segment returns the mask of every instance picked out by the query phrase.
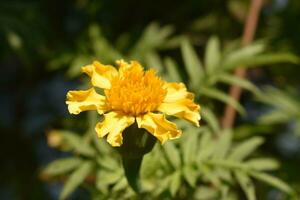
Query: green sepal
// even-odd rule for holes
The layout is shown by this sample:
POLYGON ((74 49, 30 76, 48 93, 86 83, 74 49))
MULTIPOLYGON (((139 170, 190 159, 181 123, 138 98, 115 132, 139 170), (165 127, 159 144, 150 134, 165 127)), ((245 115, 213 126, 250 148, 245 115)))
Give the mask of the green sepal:
POLYGON ((121 155, 125 175, 129 184, 136 193, 141 194, 142 188, 140 182, 140 170, 143 158, 144 155, 150 152, 153 148, 157 139, 145 130, 138 128, 136 122, 134 124, 127 128, 123 133, 123 143, 121 147, 118 147, 118 150, 121 155))

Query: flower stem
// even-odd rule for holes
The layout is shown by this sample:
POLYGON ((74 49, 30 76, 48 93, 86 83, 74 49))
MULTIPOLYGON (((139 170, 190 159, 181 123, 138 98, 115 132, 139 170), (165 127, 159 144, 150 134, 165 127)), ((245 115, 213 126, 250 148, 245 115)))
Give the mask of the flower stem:
POLYGON ((140 169, 143 157, 135 158, 130 158, 122 157, 123 166, 125 174, 126 177, 129 184, 134 191, 138 194, 140 194, 142 190, 142 188, 140 182, 140 169))
POLYGON ((136 123, 126 129, 123 134, 124 138, 123 145, 118 149, 121 155, 124 169, 125 175, 129 184, 136 193, 140 195, 142 188, 140 181, 140 170, 142 162, 144 155, 152 150, 156 141, 156 138, 143 129, 139 129, 136 123))

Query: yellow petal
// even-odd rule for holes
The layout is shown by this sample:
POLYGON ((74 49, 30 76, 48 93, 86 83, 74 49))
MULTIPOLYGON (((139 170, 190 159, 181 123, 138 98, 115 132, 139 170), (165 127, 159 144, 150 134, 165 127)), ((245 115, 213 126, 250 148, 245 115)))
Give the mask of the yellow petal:
POLYGON ((167 92, 166 96, 165 97, 164 102, 173 102, 186 98, 193 100, 194 99, 194 95, 191 93, 187 91, 186 87, 183 83, 179 83, 171 82, 170 83, 166 83, 164 84, 164 88, 166 88, 167 92))
POLYGON ((113 111, 104 115, 105 118, 103 122, 98 122, 95 128, 95 129, 97 133, 98 137, 103 137, 107 135, 107 141, 113 146, 119 146, 122 144, 123 140, 122 134, 123 130, 129 126, 134 123, 135 120, 134 117, 123 115, 121 113, 113 112, 113 111))
POLYGON ((157 138, 162 144, 169 139, 174 139, 180 137, 182 133, 181 130, 178 130, 176 124, 173 123, 167 120, 163 114, 159 114, 149 113, 142 116, 137 117, 136 120, 139 128, 143 128, 145 129, 157 138))
POLYGON ((111 87, 111 83, 110 80, 114 77, 118 75, 118 73, 116 69, 112 66, 108 65, 104 65, 99 62, 95 61, 94 60, 93 64, 82 67, 82 71, 91 77, 91 81, 93 86, 101 88, 108 89, 111 87))
POLYGON ((106 108, 105 101, 105 97, 97 93, 94 89, 95 88, 92 88, 88 90, 84 90, 70 91, 67 94, 67 99, 66 104, 68 104, 68 109, 71 114, 78 114, 83 111, 90 110, 97 110, 99 114, 103 114, 105 112, 106 108))
POLYGON ((199 121, 201 118, 199 113, 200 107, 200 106, 192 102, 192 101, 188 99, 184 99, 173 103, 163 103, 158 107, 158 111, 184 119, 185 119, 193 123, 197 126, 199 126, 199 121))
POLYGON ((138 74, 138 72, 142 72, 143 71, 143 67, 141 66, 139 62, 135 61, 131 61, 130 63, 123 61, 125 60, 119 59, 121 60, 117 60, 116 63, 119 67, 119 72, 120 76, 123 76, 126 71, 131 70, 135 70, 138 74))
POLYGON ((186 87, 181 83, 166 83, 165 86, 167 90, 167 93, 165 98, 158 108, 157 109, 158 111, 181 118, 185 119, 193 123, 197 126, 199 126, 200 115, 199 110, 200 112, 200 106, 194 103, 194 95, 186 90, 186 87))

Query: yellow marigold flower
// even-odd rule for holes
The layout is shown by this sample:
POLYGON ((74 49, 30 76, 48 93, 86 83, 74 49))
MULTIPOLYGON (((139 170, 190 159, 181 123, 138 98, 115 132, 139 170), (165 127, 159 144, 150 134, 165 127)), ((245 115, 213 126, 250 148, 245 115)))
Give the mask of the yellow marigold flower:
POLYGON ((82 71, 90 76, 93 87, 87 90, 69 91, 67 95, 67 99, 68 109, 71 114, 78 114, 83 111, 90 110, 96 110, 105 117, 103 121, 97 124, 95 129, 99 137, 107 136, 107 141, 113 146, 120 146, 123 140, 122 133, 124 129, 136 122, 138 127, 145 129, 153 135, 162 143, 168 140, 180 137, 182 132, 177 128, 176 124, 171 122, 166 119, 165 114, 174 116, 185 119, 199 126, 200 114, 199 115, 200 106, 194 103, 194 95, 188 91, 183 83, 169 83, 160 79, 152 69, 145 71, 141 65, 135 61, 128 63, 122 60, 115 61, 119 68, 117 69, 110 65, 104 65, 96 61, 89 65, 83 67, 82 71), (94 88, 95 87, 103 89, 105 96, 98 94, 94 88))

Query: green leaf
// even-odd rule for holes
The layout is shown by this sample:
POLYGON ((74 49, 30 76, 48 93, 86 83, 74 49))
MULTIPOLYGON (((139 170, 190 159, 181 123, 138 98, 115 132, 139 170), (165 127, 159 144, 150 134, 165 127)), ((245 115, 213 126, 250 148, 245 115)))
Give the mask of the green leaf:
POLYGON ((177 193, 179 188, 181 184, 181 175, 179 171, 176 171, 172 176, 170 180, 170 185, 169 189, 172 196, 173 197, 175 197, 176 193, 177 193))
POLYGON ((214 171, 215 174, 222 180, 228 183, 232 183, 230 184, 234 183, 232 175, 230 169, 228 169, 218 166, 217 165, 214 171))
POLYGON ((235 50, 231 52, 227 55, 225 56, 223 64, 223 68, 228 69, 232 69, 237 67, 241 67, 240 65, 245 63, 242 62, 246 59, 253 59, 254 57, 255 56, 263 51, 265 47, 264 46, 262 43, 254 43, 252 44, 239 49, 235 50))
POLYGON ((279 189, 284 192, 288 193, 289 194, 293 193, 293 191, 291 187, 287 184, 281 180, 277 178, 272 176, 265 173, 257 172, 250 172, 250 175, 255 178, 268 184, 279 189))
POLYGON ((168 188, 170 192, 170 179, 171 181, 172 176, 168 176, 163 178, 159 181, 159 187, 154 187, 154 189, 152 193, 153 193, 153 196, 157 196, 163 192, 168 190, 168 188))
POLYGON ((42 173, 47 175, 54 176, 60 175, 68 172, 72 170, 82 163, 82 159, 74 157, 69 157, 71 158, 65 158, 57 160, 54 161, 49 164, 48 165, 43 171, 42 173))
POLYGON ((248 168, 245 164, 240 162, 226 159, 212 159, 210 160, 206 160, 205 163, 212 166, 217 167, 221 167, 231 169, 231 170, 236 169, 240 169, 247 170, 248 168))
POLYGON ((194 167, 191 165, 186 165, 183 169, 182 174, 183 172, 183 176, 188 183, 191 187, 195 187, 196 186, 196 182, 198 177, 198 170, 194 167))
POLYGON ((96 186, 99 190, 104 191, 106 191, 111 185, 119 183, 120 180, 124 177, 123 172, 121 169, 121 168, 118 169, 114 171, 110 171, 104 170, 99 169, 96 175, 96 186))
POLYGON ((181 165, 181 162, 180 155, 179 151, 172 142, 168 142, 164 144, 163 147, 166 157, 174 169, 178 169, 181 165))
POLYGON ((81 73, 81 67, 85 66, 86 64, 90 63, 91 59, 91 57, 90 56, 82 55, 78 55, 73 59, 72 60, 72 61, 70 65, 70 67, 67 72, 66 75, 72 78, 80 75, 81 73))
POLYGON ((198 141, 198 135, 196 132, 188 131, 188 130, 186 131, 188 135, 185 137, 181 144, 181 148, 183 160, 184 163, 187 164, 194 162, 195 160, 196 153, 198 141))
POLYGON ((198 150, 197 156, 197 160, 201 165, 202 163, 202 161, 208 158, 213 155, 215 149, 215 145, 212 141, 212 137, 210 133, 208 132, 204 132, 202 135, 200 142, 200 146, 198 150))
POLYGON ((94 24, 89 27, 90 46, 93 48, 93 52, 95 56, 103 62, 111 62, 115 60, 119 59, 123 57, 109 42, 103 35, 99 26, 95 24, 94 24))
POLYGON ((214 170, 208 166, 204 164, 203 164, 199 166, 199 170, 202 176, 204 181, 207 181, 213 184, 216 188, 220 187, 221 183, 221 181, 219 177, 218 177, 216 173, 214 173, 214 170))
POLYGON ((192 87, 196 88, 199 84, 204 74, 203 73, 203 68, 201 62, 197 56, 196 52, 195 51, 190 43, 187 39, 183 39, 181 45, 181 50, 183 58, 184 63, 191 82, 192 87))
POLYGON ((291 120, 292 116, 291 117, 290 113, 287 113, 281 110, 276 110, 269 112, 259 117, 258 120, 259 123, 268 125, 272 124, 281 123, 279 124, 285 123, 291 120))
POLYGON ((294 131, 293 131, 296 136, 300 137, 300 117, 296 120, 295 125, 294 131))
POLYGON ((98 164, 103 168, 107 170, 115 171, 116 170, 121 167, 120 166, 120 165, 117 159, 111 155, 109 156, 105 155, 107 156, 99 156, 96 161, 97 161, 97 165, 98 164))
POLYGON ((180 75, 179 70, 175 61, 172 59, 168 57, 164 60, 164 61, 170 81, 179 82, 183 81, 182 80, 180 75))
POLYGON ((83 163, 73 172, 65 183, 65 184, 59 198, 60 199, 62 200, 67 198, 85 179, 93 169, 93 165, 92 162, 88 161, 87 161, 83 163))
POLYGON ((160 47, 164 46, 168 41, 168 37, 172 34, 173 30, 174 29, 170 26, 158 27, 160 26, 156 23, 151 23, 145 30, 142 35, 139 39, 138 41, 129 53, 129 57, 132 59, 143 60, 143 57, 147 52, 152 51, 159 48, 160 47))
POLYGON ((225 83, 238 86, 245 89, 250 91, 255 94, 259 94, 258 95, 261 93, 259 89, 253 84, 249 81, 245 79, 237 77, 237 76, 225 73, 219 76, 218 75, 218 80, 225 83))
POLYGON ((238 160, 238 161, 242 160, 248 156, 254 151, 258 148, 257 147, 261 145, 264 141, 262 137, 254 137, 241 143, 236 146, 228 157, 228 159, 234 160, 238 160))
POLYGON ((123 177, 123 172, 120 167, 118 170, 112 171, 105 170, 99 169, 99 171, 97 173, 97 180, 96 185, 100 188, 104 186, 108 187, 110 184, 114 184, 115 183, 123 177))
POLYGON ((267 87, 264 91, 265 95, 260 99, 259 100, 265 103, 267 103, 274 106, 275 107, 291 114, 299 115, 299 110, 300 105, 299 103, 296 99, 298 98, 295 98, 287 92, 281 91, 283 90, 276 89, 272 87, 267 87))
POLYGON ((230 130, 228 129, 224 130, 220 133, 219 137, 216 143, 215 144, 216 147, 214 153, 213 157, 217 159, 220 159, 225 158, 225 157, 230 149, 231 145, 232 138, 232 134, 230 130))
POLYGON ((241 186, 243 190, 246 195, 248 200, 256 200, 255 189, 253 184, 250 178, 246 174, 241 171, 237 171, 234 173, 237 180, 241 186))
POLYGON ((218 38, 214 36, 210 38, 207 45, 205 53, 205 64, 206 70, 208 73, 209 74, 213 74, 215 71, 219 66, 221 59, 220 42, 218 38))
POLYGON ((160 75, 163 71, 163 66, 160 58, 158 54, 153 51, 149 51, 148 53, 147 51, 146 57, 145 55, 147 66, 147 68, 151 68, 155 69, 160 75))
POLYGON ((197 187, 197 188, 194 195, 194 199, 197 200, 209 200, 218 199, 218 195, 219 195, 217 190, 212 187, 200 186, 201 187, 197 187))
POLYGON ((224 200, 232 200, 228 197, 229 195, 229 188, 230 190, 229 186, 228 186, 224 184, 225 185, 221 185, 221 198, 219 199, 224 200))
POLYGON ((246 68, 253 67, 257 67, 265 65, 269 65, 282 63, 286 63, 299 64, 300 60, 299 57, 289 53, 269 53, 267 54, 257 55, 254 57, 250 57, 242 59, 241 58, 238 62, 237 60, 234 66, 233 64, 230 68, 230 69, 234 69, 241 65, 243 65, 243 67, 248 67, 246 68))
POLYGON ((112 189, 113 192, 117 191, 121 191, 125 189, 127 186, 128 188, 128 183, 125 177, 124 177, 118 181, 117 184, 116 183, 112 189))
POLYGON ((230 96, 214 88, 210 88, 202 87, 199 91, 199 93, 205 96, 221 101, 234 107, 240 114, 245 115, 245 110, 241 104, 240 103, 230 96))
POLYGON ((220 130, 219 122, 217 118, 211 109, 207 107, 202 106, 201 109, 202 117, 208 124, 213 131, 214 133, 218 133, 220 130))
POLYGON ((91 157, 95 155, 96 152, 95 151, 91 146, 84 141, 83 140, 82 138, 74 133, 66 131, 61 131, 61 135, 62 135, 64 141, 77 153, 82 154, 82 155, 91 157))
POLYGON ((248 160, 247 162, 244 163, 250 168, 253 169, 260 171, 270 170, 274 170, 279 168, 279 164, 276 160, 268 158, 257 158, 255 159, 248 160))

